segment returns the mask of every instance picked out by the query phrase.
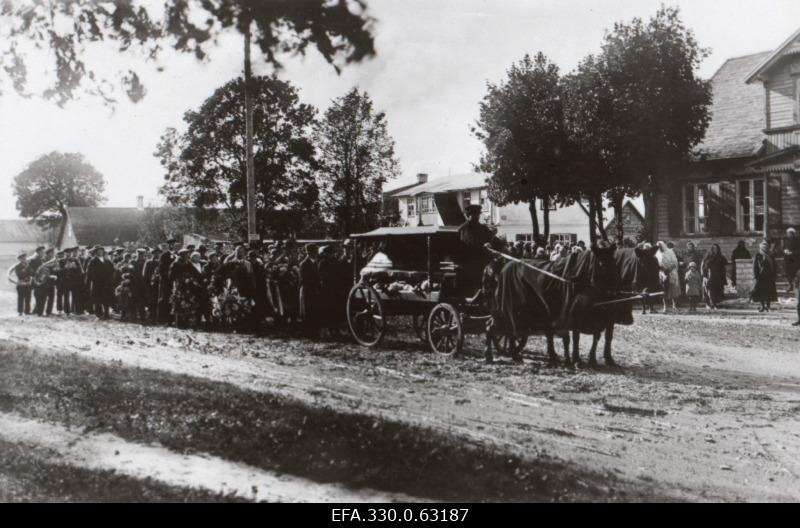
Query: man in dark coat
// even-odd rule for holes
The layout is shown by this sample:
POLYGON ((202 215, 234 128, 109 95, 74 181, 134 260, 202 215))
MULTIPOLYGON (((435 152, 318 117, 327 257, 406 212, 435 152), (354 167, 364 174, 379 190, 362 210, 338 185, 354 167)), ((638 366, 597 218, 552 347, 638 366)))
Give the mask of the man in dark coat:
POLYGON ((800 271, 800 238, 794 228, 787 229, 787 237, 784 244, 785 266, 786 275, 789 286, 788 292, 792 292, 795 288, 795 286, 800 287, 800 284, 795 284, 797 271, 800 271))
POLYGON ((464 293, 471 296, 480 289, 482 276, 484 268, 492 260, 492 255, 485 249, 486 243, 499 252, 506 246, 486 225, 480 223, 481 205, 469 205, 464 208, 468 220, 459 227, 459 237, 462 243, 464 253, 462 260, 464 293))
POLYGON ((162 323, 169 323, 171 319, 171 309, 172 283, 169 279, 169 275, 170 267, 175 260, 174 250, 176 242, 173 238, 167 241, 167 247, 160 257, 158 266, 159 284, 159 288, 157 312, 157 322, 162 323))
POLYGON ((63 298, 64 309, 66 313, 81 314, 83 309, 81 296, 84 278, 83 275, 83 269, 77 255, 77 247, 65 249, 65 256, 61 271, 63 287, 64 291, 63 298))
POLYGON ((92 257, 89 261, 86 273, 86 283, 89 288, 94 314, 101 319, 109 319, 109 309, 114 301, 114 287, 113 285, 115 270, 113 263, 105 254, 105 249, 100 246, 95 246, 92 257))
POLYGON ((306 256, 300 264, 299 269, 301 286, 300 293, 300 310, 303 321, 304 334, 308 337, 318 337, 319 331, 320 289, 320 277, 317 262, 318 250, 316 246, 310 244, 306 246, 306 256))
POLYGON ((342 285, 341 266, 339 261, 335 256, 333 246, 325 246, 319 251, 318 270, 320 284, 319 305, 322 325, 328 329, 330 336, 335 338, 340 336, 340 327, 343 321, 345 301, 341 300, 342 285))
POLYGON ((150 251, 149 257, 144 263, 142 267, 142 282, 144 290, 144 300, 147 310, 147 321, 151 323, 157 323, 157 309, 159 297, 159 279, 158 268, 162 252, 160 248, 156 247, 150 251))
POLYGON ((146 288, 144 278, 144 267, 146 262, 147 248, 138 248, 134 257, 130 262, 131 270, 131 278, 133 298, 133 312, 140 321, 144 322, 146 318, 146 288))

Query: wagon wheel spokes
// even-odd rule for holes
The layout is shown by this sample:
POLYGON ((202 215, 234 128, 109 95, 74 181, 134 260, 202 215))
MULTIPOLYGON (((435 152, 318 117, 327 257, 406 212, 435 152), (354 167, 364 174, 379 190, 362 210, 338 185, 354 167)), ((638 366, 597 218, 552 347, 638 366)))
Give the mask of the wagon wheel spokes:
POLYGON ((368 284, 358 283, 351 290, 347 302, 347 321, 352 336, 361 345, 370 347, 378 344, 384 336, 386 328, 386 322, 380 297, 378 293, 368 284))
POLYGON ((452 305, 446 303, 442 303, 435 306, 429 315, 428 320, 428 341, 431 348, 434 352, 445 354, 457 354, 461 352, 464 337, 461 316, 452 305))

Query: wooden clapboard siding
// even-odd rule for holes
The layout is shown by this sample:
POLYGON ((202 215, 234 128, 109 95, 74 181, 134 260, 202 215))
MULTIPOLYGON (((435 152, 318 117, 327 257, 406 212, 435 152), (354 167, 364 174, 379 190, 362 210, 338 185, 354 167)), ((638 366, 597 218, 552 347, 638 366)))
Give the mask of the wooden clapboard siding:
POLYGON ((766 144, 767 146, 766 154, 771 154, 792 146, 800 144, 800 127, 791 127, 788 129, 772 130, 767 132, 766 144))
POLYGON ((669 209, 668 196, 663 193, 658 193, 656 196, 656 216, 657 230, 656 230, 659 240, 665 240, 669 239, 669 217, 670 213, 669 209))

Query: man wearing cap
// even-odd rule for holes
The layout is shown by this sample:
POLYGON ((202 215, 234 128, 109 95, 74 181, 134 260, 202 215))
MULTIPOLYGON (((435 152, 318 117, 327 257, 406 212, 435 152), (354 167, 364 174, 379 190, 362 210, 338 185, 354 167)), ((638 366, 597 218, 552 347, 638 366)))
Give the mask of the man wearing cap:
POLYGON ((55 296, 56 310, 59 315, 63 313, 70 316, 71 310, 71 301, 68 290, 66 286, 66 260, 67 250, 56 252, 56 263, 53 268, 56 276, 55 287, 55 296))
POLYGON ((480 289, 482 276, 485 266, 491 262, 492 256, 485 248, 486 244, 498 251, 503 250, 504 244, 487 226, 480 223, 481 205, 473 204, 465 207, 465 213, 469 219, 459 227, 459 237, 465 249, 463 261, 463 283, 466 294, 471 295, 480 289))
POLYGON ((146 262, 147 248, 138 248, 135 253, 133 258, 130 262, 130 267, 132 294, 132 309, 134 314, 140 322, 144 322, 146 318, 146 291, 144 279, 144 267, 146 262))
POLYGON ((82 291, 82 286, 84 281, 83 270, 79 259, 77 256, 78 247, 73 247, 65 250, 65 256, 62 273, 63 275, 63 286, 65 290, 64 298, 65 312, 68 305, 70 310, 66 313, 82 314, 83 310, 83 302, 81 297, 82 291))
POLYGON ((300 274, 300 314, 303 320, 303 324, 304 332, 307 337, 318 337, 319 333, 320 289, 320 279, 317 261, 318 253, 318 248, 311 244, 305 246, 306 252, 306 256, 300 264, 299 270, 300 274))
POLYGON ((57 279, 56 272, 57 262, 55 259, 55 248, 48 248, 44 254, 41 264, 35 269, 34 282, 35 286, 34 295, 36 302, 34 313, 39 316, 52 315, 53 307, 55 299, 55 284, 57 279))
POLYGON ((98 245, 92 251, 93 255, 88 264, 86 274, 86 282, 89 289, 94 313, 99 319, 109 319, 109 309, 114 300, 114 288, 113 284, 115 269, 113 263, 105 254, 105 248, 98 245))
POLYGON ((17 309, 20 316, 30 314, 31 310, 32 276, 32 272, 27 259, 25 251, 18 253, 17 263, 8 270, 7 276, 9 281, 16 286, 17 294, 17 309))
POLYGON ((150 250, 148 258, 144 264, 142 270, 142 280, 145 294, 144 300, 147 310, 147 321, 151 323, 157 323, 157 309, 158 303, 159 281, 158 267, 162 251, 159 247, 155 247, 150 250))
POLYGON ((171 265, 176 259, 174 252, 176 241, 174 238, 167 240, 167 248, 162 254, 159 260, 158 270, 159 280, 159 289, 157 311, 157 322, 162 323, 169 323, 171 320, 171 309, 172 283, 169 279, 169 274, 171 265))

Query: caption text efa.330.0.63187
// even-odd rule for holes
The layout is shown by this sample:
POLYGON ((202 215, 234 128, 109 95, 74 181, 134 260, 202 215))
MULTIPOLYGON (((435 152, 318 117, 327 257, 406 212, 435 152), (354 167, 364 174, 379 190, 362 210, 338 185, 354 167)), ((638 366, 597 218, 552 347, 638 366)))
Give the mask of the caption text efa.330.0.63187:
POLYGON ((469 508, 401 508, 332 508, 331 513, 331 521, 336 522, 395 522, 399 521, 416 522, 435 522, 440 521, 465 522, 469 508))

